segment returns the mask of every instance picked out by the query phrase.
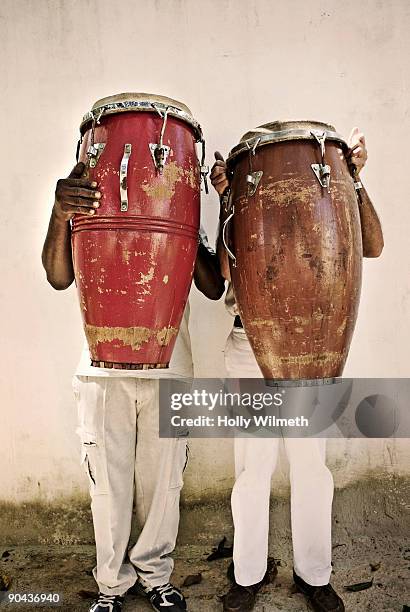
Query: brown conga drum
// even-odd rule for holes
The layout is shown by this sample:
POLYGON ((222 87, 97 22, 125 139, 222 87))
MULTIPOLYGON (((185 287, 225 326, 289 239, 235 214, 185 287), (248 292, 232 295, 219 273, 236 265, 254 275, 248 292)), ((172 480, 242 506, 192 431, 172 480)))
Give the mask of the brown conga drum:
POLYGON ((168 367, 189 293, 197 251, 200 210, 200 191, 201 169, 195 143, 203 142, 201 128, 184 103, 162 96, 142 93, 125 93, 108 97, 96 102, 81 124, 80 160, 85 162, 89 179, 97 182, 102 195, 99 208, 92 217, 76 215, 72 225, 72 247, 75 276, 85 332, 93 365, 121 369, 151 369, 168 367))
POLYGON ((319 122, 291 121, 270 123, 245 134, 238 145, 231 152, 227 161, 228 170, 232 172, 231 192, 222 236, 229 252, 233 287, 242 322, 261 370, 266 379, 325 381, 341 375, 347 356, 357 316, 361 285, 362 243, 360 220, 354 182, 344 155, 347 145, 332 126, 319 122))

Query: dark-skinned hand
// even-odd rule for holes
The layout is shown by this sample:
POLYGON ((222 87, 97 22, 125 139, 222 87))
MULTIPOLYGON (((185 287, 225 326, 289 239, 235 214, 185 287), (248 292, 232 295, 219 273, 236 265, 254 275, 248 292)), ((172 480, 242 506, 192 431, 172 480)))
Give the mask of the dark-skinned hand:
POLYGON ((84 163, 78 162, 67 178, 59 179, 56 186, 54 209, 55 215, 59 218, 68 221, 76 214, 89 215, 94 215, 96 210, 100 204, 101 193, 97 189, 98 186, 96 182, 92 182, 87 179, 82 177, 85 167, 84 163))
POLYGON ((226 163, 223 157, 219 151, 215 151, 215 160, 216 160, 212 168, 210 176, 211 182, 214 188, 215 188, 219 195, 223 194, 227 187, 229 187, 229 183, 226 172, 227 168, 226 163))

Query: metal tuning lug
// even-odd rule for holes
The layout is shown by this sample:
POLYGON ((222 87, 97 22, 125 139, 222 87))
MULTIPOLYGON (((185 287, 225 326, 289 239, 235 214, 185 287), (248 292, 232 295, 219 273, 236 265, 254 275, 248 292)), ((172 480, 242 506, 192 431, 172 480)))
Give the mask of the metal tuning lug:
POLYGON ((326 188, 329 193, 330 183, 330 177, 331 169, 329 165, 323 164, 311 164, 312 169, 316 176, 318 180, 321 187, 326 188))
POLYGON ((93 143, 95 144, 89 146, 87 151, 87 155, 89 159, 89 164, 90 168, 95 168, 102 153, 106 145, 106 143, 93 143))
POLYGON ((201 181, 203 181, 205 192, 207 195, 209 192, 207 178, 207 177, 209 173, 209 166, 207 165, 201 165, 200 167, 200 171, 201 181))
POLYGON ((132 144, 125 144, 124 149, 124 154, 120 166, 120 190, 121 206, 120 208, 121 212, 126 212, 128 209, 128 182, 127 178, 128 170, 128 164, 132 149, 132 144))
POLYGON ((208 186, 207 177, 209 173, 209 166, 205 164, 206 149, 205 146, 205 141, 203 138, 198 142, 200 142, 202 149, 201 160, 199 164, 199 168, 201 180, 201 190, 202 188, 202 182, 203 182, 205 193, 208 194, 209 192, 208 186))
POLYGON ((88 147, 87 154, 89 158, 90 156, 90 158, 98 154, 98 149, 95 145, 91 145, 88 147))
POLYGON ((150 143, 149 146, 152 158, 153 158, 154 164, 159 173, 162 174, 165 165, 170 152, 170 147, 165 145, 150 143))
POLYGON ((220 203, 224 212, 227 214, 231 212, 232 205, 231 190, 228 186, 220 197, 220 203))
POLYGON ((311 164, 312 169, 316 176, 318 180, 321 187, 326 188, 330 194, 330 179, 331 169, 329 165, 325 164, 325 147, 326 133, 325 131, 321 132, 316 130, 312 130, 311 134, 315 139, 319 145, 321 150, 321 154, 322 162, 319 164, 311 164))
POLYGON ((247 193, 248 197, 253 196, 256 192, 261 178, 264 172, 260 171, 253 171, 253 159, 256 153, 256 149, 261 139, 258 136, 255 140, 252 145, 249 141, 246 141, 246 145, 248 150, 248 162, 249 168, 248 173, 246 177, 247 189, 247 193))
POLYGON ((165 165, 170 152, 170 147, 163 144, 163 140, 166 126, 167 122, 167 118, 168 112, 170 107, 166 107, 165 111, 162 111, 156 104, 152 104, 153 107, 158 113, 163 120, 158 144, 152 143, 149 144, 149 148, 156 168, 159 174, 162 174, 165 165))
POLYGON ((322 163, 324 158, 325 152, 325 148, 326 132, 321 132, 316 130, 312 130, 311 132, 312 136, 316 139, 318 143, 321 148, 322 161, 322 163))
POLYGON ((247 188, 248 192, 248 196, 252 196, 255 194, 262 176, 263 175, 263 171, 256 171, 249 173, 246 177, 247 188))

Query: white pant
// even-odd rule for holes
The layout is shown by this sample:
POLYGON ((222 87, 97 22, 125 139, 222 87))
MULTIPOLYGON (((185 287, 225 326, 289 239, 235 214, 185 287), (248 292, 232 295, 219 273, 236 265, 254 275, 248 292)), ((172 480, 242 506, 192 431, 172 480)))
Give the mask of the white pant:
MULTIPOLYGON (((309 438, 284 438, 284 444, 290 467, 291 501, 291 520, 295 573, 310 585, 319 586, 329 583, 331 571, 331 514, 333 494, 333 478, 325 463, 325 440, 309 438)), ((236 581, 243 586, 254 584, 262 580, 267 568, 269 521, 269 505, 271 486, 271 477, 276 467, 280 438, 268 438, 235 438, 235 463, 236 481, 233 488, 231 500, 234 526, 234 560, 236 581)), ((234 328, 228 338, 225 350, 225 361, 228 377, 249 378, 262 377, 244 329, 234 328)))
POLYGON ((77 431, 80 436, 82 445, 82 461, 89 479, 97 558, 94 575, 100 591, 106 594, 123 595, 139 577, 152 586, 158 586, 168 582, 173 568, 173 562, 169 555, 175 547, 179 521, 179 496, 183 484, 182 475, 186 462, 186 439, 160 439, 158 435, 158 380, 148 379, 74 376, 73 385, 78 404, 79 427, 77 431), (136 513, 142 530, 135 544, 128 551, 135 489, 136 513))

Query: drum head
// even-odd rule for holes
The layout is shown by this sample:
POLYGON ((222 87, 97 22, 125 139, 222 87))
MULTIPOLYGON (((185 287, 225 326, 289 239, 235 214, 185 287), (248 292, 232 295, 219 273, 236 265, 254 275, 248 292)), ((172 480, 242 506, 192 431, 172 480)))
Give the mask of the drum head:
POLYGON ((110 96, 97 100, 92 107, 91 111, 85 114, 82 120, 80 127, 81 132, 84 133, 86 125, 90 123, 93 119, 98 119, 105 115, 131 111, 148 112, 157 112, 164 113, 168 108, 168 115, 176 117, 190 124, 195 130, 200 139, 202 135, 201 129, 197 121, 195 121, 189 108, 184 104, 176 100, 161 95, 144 93, 122 93, 110 96))
POLYGON ((154 94, 142 93, 122 93, 110 96, 109 96, 96 101, 92 108, 92 112, 106 105, 124 102, 147 102, 167 106, 171 106, 192 116, 192 114, 189 108, 184 104, 176 100, 163 96, 154 94))
POLYGON ((326 140, 338 141, 343 148, 347 148, 347 145, 343 138, 336 132, 333 126, 323 122, 302 120, 296 120, 294 121, 277 121, 264 124, 245 133, 240 140, 239 144, 231 150, 228 159, 228 164, 239 155, 256 146, 256 148, 264 145, 291 140, 315 140, 314 132, 321 134, 325 132, 326 140))

